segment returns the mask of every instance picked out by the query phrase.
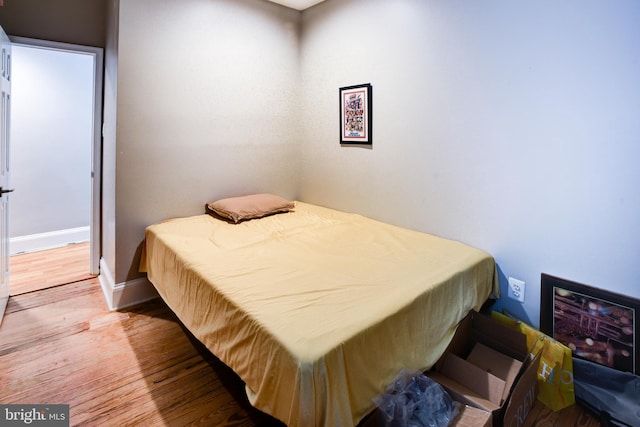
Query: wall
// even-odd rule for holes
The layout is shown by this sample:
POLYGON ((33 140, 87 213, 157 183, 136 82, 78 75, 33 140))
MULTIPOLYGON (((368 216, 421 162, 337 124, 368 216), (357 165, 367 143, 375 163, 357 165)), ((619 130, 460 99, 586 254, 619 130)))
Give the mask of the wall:
POLYGON ((67 230, 86 227, 85 238, 89 237, 91 194, 91 165, 93 86, 93 57, 54 50, 14 45, 12 51, 12 66, 13 72, 12 89, 13 99, 12 108, 11 185, 18 190, 11 197, 10 222, 11 251, 15 254, 14 241, 26 238, 25 244, 16 245, 23 250, 46 249, 50 239, 35 238, 37 234, 67 230))
MULTIPOLYGON (((206 199, 265 189, 312 202, 361 213, 397 224, 459 240, 481 247, 495 256, 503 276, 513 276, 527 281, 526 305, 506 303, 507 308, 538 323, 539 273, 546 272, 639 298, 640 193, 634 188, 640 177, 634 161, 639 158, 640 66, 637 30, 640 3, 622 0, 612 5, 603 1, 483 2, 404 0, 329 0, 301 13, 262 1, 107 1, 111 45, 105 52, 105 133, 103 215, 103 256, 117 283, 136 276, 136 257, 146 224, 168 217, 201 212, 206 199), (374 148, 339 147, 337 93, 339 87, 368 81, 374 85, 374 148), (117 37, 117 13, 122 17, 122 33, 117 37)), ((105 39, 104 1, 6 0, 0 10, 0 23, 8 34, 101 46, 99 38, 105 39)))
POLYGON ((640 40, 637 29, 640 21, 640 3, 630 0, 612 3, 597 0, 476 2, 405 0, 329 0, 302 13, 301 49, 302 109, 306 118, 301 137, 300 198, 306 201, 365 214, 389 222, 469 243, 493 253, 499 266, 504 296, 507 275, 522 279, 527 285, 525 305, 503 299, 498 303, 537 326, 539 317, 540 274, 544 272, 639 298, 640 255, 640 168, 636 167, 640 154, 640 40), (373 148, 341 147, 338 142, 338 87, 368 82, 373 84, 373 148))
MULTIPOLYGON (((0 7, 0 24, 10 36, 18 36, 80 45, 100 47, 105 47, 106 26, 105 11, 109 0, 62 0, 53 2, 48 0, 4 0, 4 6, 0 7)), ((106 247, 114 250, 114 239, 108 240, 103 233, 100 240, 108 242, 106 247)), ((107 103, 113 99, 105 100, 105 107, 114 105, 107 103)), ((113 251, 108 259, 112 260, 116 257, 113 251)), ((113 219, 106 225, 115 226, 113 219)), ((115 182, 115 176, 106 176, 115 182)), ((106 218, 114 219, 113 215, 106 218)), ((107 82, 105 82, 105 91, 107 88, 107 82)), ((106 200, 107 204, 113 200, 106 200)), ((103 222, 102 229, 106 228, 103 222)))
POLYGON ((0 24, 9 36, 17 36, 89 46, 104 47, 105 37, 105 22, 104 18, 105 0, 55 0, 4 0, 4 6, 0 7, 0 24))
MULTIPOLYGON (((102 218, 108 223, 115 220, 115 246, 114 281, 118 283, 138 277, 139 256, 146 226, 171 217, 201 214, 207 201, 227 196, 267 191, 291 198, 296 197, 300 133, 298 102, 298 32, 299 12, 261 0, 187 0, 179 2, 164 0, 122 0, 119 4, 119 34, 117 42, 117 121, 115 140, 105 138, 105 160, 115 159, 115 191, 115 218, 102 218)), ((114 129, 114 122, 107 122, 104 127, 114 129)))
POLYGON ((115 228, 116 180, 116 143, 117 109, 118 57, 118 33, 120 0, 107 0, 106 7, 106 31, 105 40, 104 85, 103 134, 102 171, 102 190, 101 199, 102 203, 101 220, 101 260, 108 271, 115 272, 116 248, 115 228))

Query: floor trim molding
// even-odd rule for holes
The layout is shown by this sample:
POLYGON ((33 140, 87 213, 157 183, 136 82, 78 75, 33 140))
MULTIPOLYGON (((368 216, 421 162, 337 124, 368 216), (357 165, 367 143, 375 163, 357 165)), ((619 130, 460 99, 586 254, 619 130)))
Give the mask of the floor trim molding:
POLYGON ((72 243, 86 242, 90 240, 90 226, 79 227, 21 236, 13 237, 9 239, 10 251, 10 255, 14 255, 22 253, 26 253, 55 248, 65 246, 72 243))
POLYGON ((111 311, 114 311, 157 298, 159 297, 158 293, 146 277, 142 277, 120 283, 116 283, 104 258, 100 259, 100 268, 99 281, 108 306, 111 311))

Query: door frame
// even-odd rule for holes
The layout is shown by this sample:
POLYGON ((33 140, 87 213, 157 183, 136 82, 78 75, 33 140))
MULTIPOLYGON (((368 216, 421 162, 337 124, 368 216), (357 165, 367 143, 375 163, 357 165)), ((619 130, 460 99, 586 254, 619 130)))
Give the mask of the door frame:
POLYGON ((90 274, 99 274, 101 240, 101 182, 102 172, 101 168, 102 162, 103 84, 103 48, 58 42, 14 36, 9 36, 13 45, 62 51, 71 53, 86 54, 92 56, 94 65, 93 126, 91 153, 91 179, 92 177, 90 228, 90 274))
MULTIPOLYGON (((0 108, 0 185, 10 185, 9 151, 10 147, 11 105, 11 83, 12 75, 11 64, 12 54, 11 49, 12 47, 9 39, 1 26, 0 29, 0 47, 2 52, 2 56, 0 69, 0 91, 2 96, 0 108)), ((2 322, 10 294, 9 281, 9 234, 7 226, 8 222, 8 214, 9 196, 7 195, 4 199, 0 198, 0 323, 2 322)))

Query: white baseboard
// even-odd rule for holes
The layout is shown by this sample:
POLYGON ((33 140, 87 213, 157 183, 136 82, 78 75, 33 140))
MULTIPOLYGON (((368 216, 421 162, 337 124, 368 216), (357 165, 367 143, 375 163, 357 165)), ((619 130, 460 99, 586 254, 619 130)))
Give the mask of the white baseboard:
POLYGON ((124 308, 159 297, 158 293, 146 277, 139 278, 132 280, 116 284, 106 262, 101 257, 99 280, 109 309, 113 311, 124 308))
POLYGON ((22 236, 14 237, 9 239, 10 251, 10 255, 32 252, 60 247, 73 243, 88 242, 90 239, 90 225, 84 227, 80 227, 22 236))

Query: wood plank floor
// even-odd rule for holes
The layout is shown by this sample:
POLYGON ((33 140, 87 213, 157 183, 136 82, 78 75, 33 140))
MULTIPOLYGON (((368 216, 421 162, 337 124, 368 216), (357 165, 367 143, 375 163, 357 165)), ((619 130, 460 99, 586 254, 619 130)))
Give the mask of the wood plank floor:
POLYGON ((45 288, 91 278, 89 261, 90 253, 89 242, 72 244, 59 248, 15 255, 10 257, 10 295, 17 295, 45 288))
MULTIPOLYGON (((17 403, 70 404, 71 425, 94 426, 184 426, 191 425, 214 426, 283 426, 279 422, 252 408, 245 398, 242 380, 185 332, 173 314, 160 299, 116 312, 109 312, 96 277, 63 285, 10 297, 6 315, 0 327, 0 402, 4 404, 17 403)), ((597 427, 599 423, 576 405, 554 413, 538 402, 526 422, 526 426, 570 426, 597 427)))
POLYGON ((209 354, 200 352, 165 305, 158 300, 117 312, 108 311, 98 282, 96 278, 12 297, 0 329, 0 403, 18 403, 70 404, 71 425, 94 426, 182 426, 191 425, 250 426, 279 424, 251 407, 243 396, 242 382, 231 371, 209 354))

